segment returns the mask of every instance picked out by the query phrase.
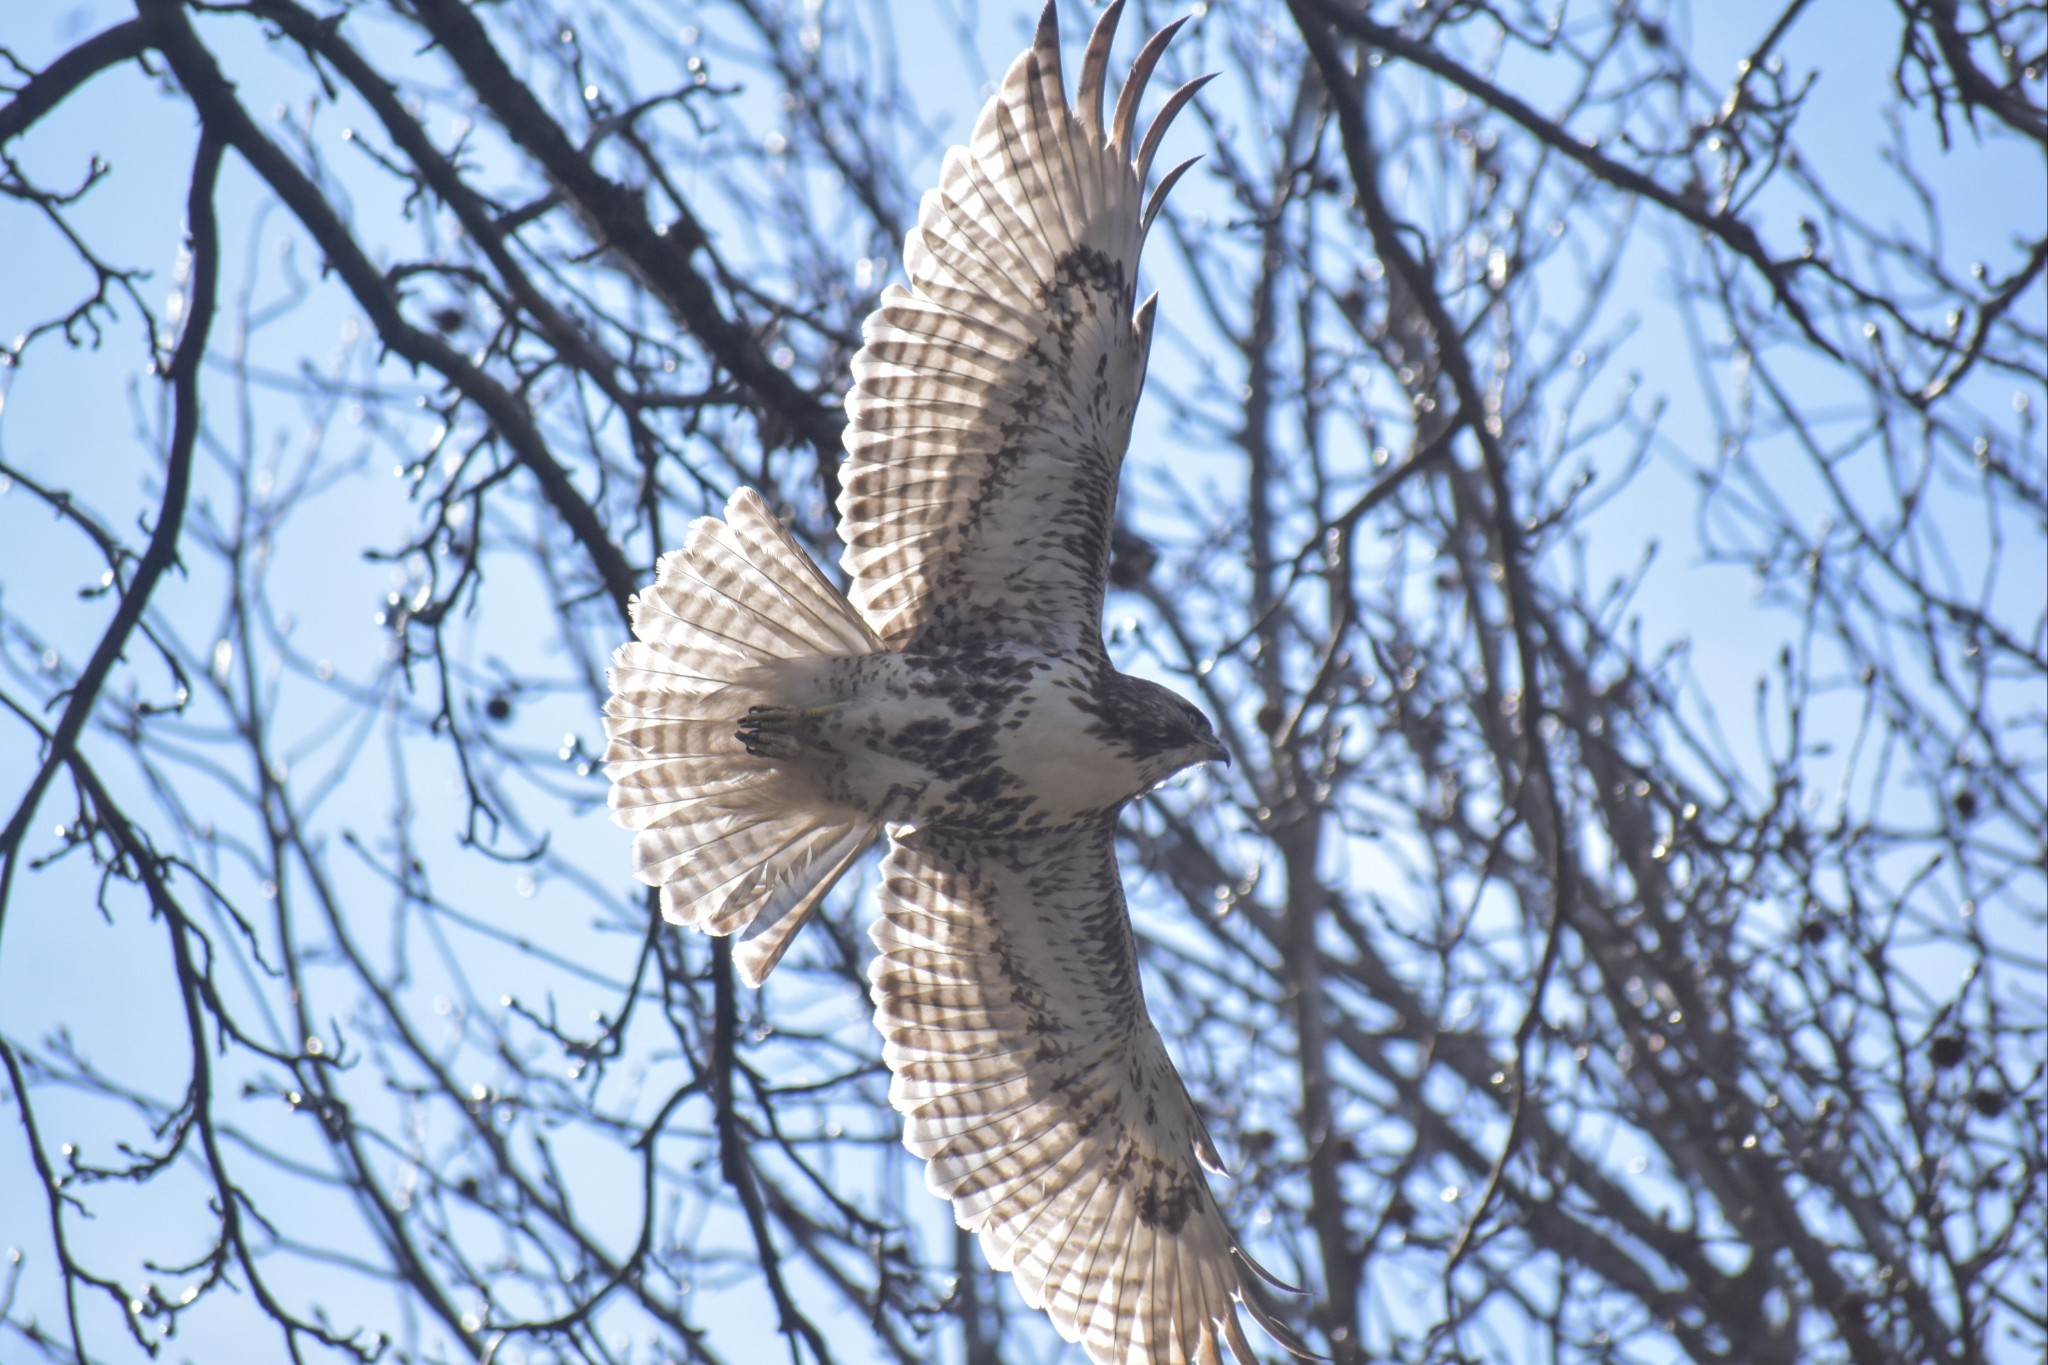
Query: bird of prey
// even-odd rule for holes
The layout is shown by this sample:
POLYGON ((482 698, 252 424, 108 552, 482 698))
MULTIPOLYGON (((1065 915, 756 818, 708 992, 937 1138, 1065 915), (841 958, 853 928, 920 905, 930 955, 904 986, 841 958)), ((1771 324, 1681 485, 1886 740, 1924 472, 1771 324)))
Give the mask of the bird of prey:
POLYGON ((633 641, 616 652, 606 713, 612 815, 634 832, 635 874, 660 890, 666 919, 734 939, 732 958, 745 982, 760 985, 825 892, 877 839, 886 839, 870 989, 907 1145, 996 1269, 1100 1365, 1255 1362, 1237 1305, 1293 1352, 1303 1350, 1261 1298, 1261 1271, 1227 1228, 1202 1171, 1221 1162, 1146 1010, 1114 847, 1124 804, 1190 764, 1228 756, 1203 712, 1164 687, 1116 671, 1100 634, 1119 472, 1146 368, 1156 295, 1136 303, 1139 247, 1181 165, 1143 193, 1164 129, 1203 81, 1179 87, 1138 141, 1139 99, 1177 23, 1145 44, 1103 128, 1106 63, 1120 5, 1111 5, 1091 35, 1072 107, 1064 87, 1053 5, 922 206, 903 253, 908 284, 884 291, 854 362, 839 510, 849 594, 841 595, 753 491, 739 491, 721 519, 701 518, 633 605, 633 641))

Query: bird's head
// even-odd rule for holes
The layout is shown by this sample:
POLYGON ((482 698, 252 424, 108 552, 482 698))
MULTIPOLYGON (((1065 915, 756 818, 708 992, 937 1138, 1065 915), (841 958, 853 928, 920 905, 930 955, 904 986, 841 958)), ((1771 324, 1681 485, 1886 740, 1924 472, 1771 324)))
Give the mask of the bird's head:
POLYGON ((1156 784, 1189 766, 1212 759, 1230 763, 1230 755, 1202 710, 1164 686, 1142 679, 1121 677, 1124 705, 1119 708, 1117 732, 1143 771, 1147 785, 1156 784))

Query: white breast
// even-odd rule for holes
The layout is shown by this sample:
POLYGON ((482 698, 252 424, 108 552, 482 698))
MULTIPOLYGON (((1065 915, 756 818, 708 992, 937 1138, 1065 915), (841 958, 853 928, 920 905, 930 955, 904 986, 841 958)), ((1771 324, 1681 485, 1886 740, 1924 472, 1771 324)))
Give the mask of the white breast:
POLYGON ((973 674, 955 684, 937 683, 906 655, 882 654, 846 662, 848 676, 833 689, 843 704, 828 722, 832 744, 845 759, 841 774, 848 794, 858 805, 889 818, 918 821, 917 812, 974 804, 993 768, 1009 776, 988 796, 1031 798, 1047 823, 1062 823, 1081 813, 1100 810, 1134 794, 1146 785, 1144 775, 1095 731, 1096 717, 1075 702, 1088 696, 1087 674, 1064 661, 1037 659, 1023 690, 991 713, 976 699, 973 674))
POLYGON ((1142 773, 1094 731, 1097 717, 1075 705, 1076 696, 1085 696, 1082 680, 1069 668, 1048 675, 1047 684, 1034 689, 1034 701, 1016 729, 1004 732, 1002 763, 1049 806, 1069 815, 1101 809, 1132 796, 1146 785, 1142 773))

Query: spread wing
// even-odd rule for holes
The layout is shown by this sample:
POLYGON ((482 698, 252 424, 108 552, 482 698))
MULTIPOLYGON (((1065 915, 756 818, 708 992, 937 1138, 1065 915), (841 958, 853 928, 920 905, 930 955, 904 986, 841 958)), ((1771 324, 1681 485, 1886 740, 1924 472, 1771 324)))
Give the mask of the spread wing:
POLYGON ((909 1150, 928 1161, 927 1185, 952 1202, 958 1224, 977 1233, 992 1266, 1012 1272, 1022 1296, 1102 1365, 1163 1365, 1221 1361, 1224 1345, 1241 1365, 1257 1365, 1235 1310, 1239 1302, 1289 1350, 1306 1353, 1263 1303, 1250 1277, 1270 1278, 1241 1251, 1219 1211, 1200 1167, 1221 1170, 1215 1151, 1145 1009, 1114 847, 1113 813, 1083 827, 998 840, 922 829, 895 839, 884 866, 871 989, 909 1150))
POLYGON ((1101 120, 1107 55, 1121 3, 1106 10, 1087 47, 1077 106, 1069 109, 1062 82, 1055 8, 1048 3, 1033 41, 978 118, 970 145, 948 151, 939 188, 926 195, 904 250, 909 287, 892 286, 864 325, 864 348, 855 356, 839 511, 852 599, 886 645, 903 649, 919 637, 1022 639, 1061 653, 1100 653, 1100 621, 1118 476, 1149 351, 1153 298, 1134 310, 1137 265, 1144 234, 1182 164, 1145 201, 1143 185, 1164 128, 1203 82, 1184 85, 1169 98, 1140 145, 1134 145, 1137 104, 1151 72, 1178 23, 1153 36, 1135 62, 1106 135, 1101 120))

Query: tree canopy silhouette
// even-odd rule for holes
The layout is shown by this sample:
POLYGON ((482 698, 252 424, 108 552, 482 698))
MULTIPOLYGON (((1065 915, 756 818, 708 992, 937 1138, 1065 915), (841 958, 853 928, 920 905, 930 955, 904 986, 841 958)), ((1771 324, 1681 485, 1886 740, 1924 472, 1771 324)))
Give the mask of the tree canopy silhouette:
MULTIPOLYGON (((1984 0, 1791 0, 1772 8, 1295 0, 1206 8, 1173 46, 1167 76, 1219 72, 1173 133, 1204 160, 1176 189, 1146 258, 1161 314, 1112 564, 1111 653, 1204 703, 1236 764, 1146 799, 1120 836, 1151 1006, 1236 1175, 1217 1189, 1258 1260, 1308 1289, 1292 1325, 1336 1361, 2038 1361, 2048 1142, 2048 324, 2048 6, 1984 0)), ((142 0, 0 19, 0 336, 0 1246, 0 1355, 54 1359, 1027 1361, 1060 1345, 959 1235, 902 1148, 866 1000, 871 874, 848 879, 759 996, 738 987, 726 946, 666 929, 603 812, 599 711, 627 600, 694 518, 750 484, 829 562, 848 361, 937 166, 1033 15, 951 3, 142 0)), ((1124 39, 1174 16, 1140 5, 1124 39)))

